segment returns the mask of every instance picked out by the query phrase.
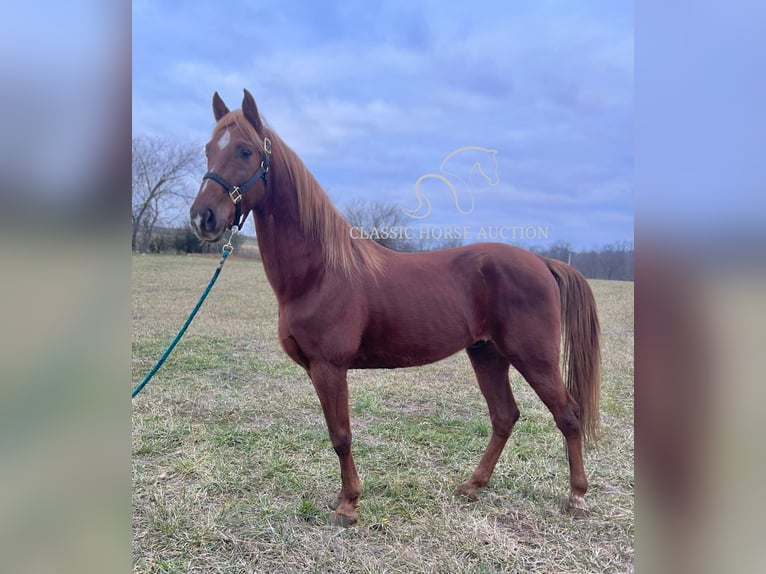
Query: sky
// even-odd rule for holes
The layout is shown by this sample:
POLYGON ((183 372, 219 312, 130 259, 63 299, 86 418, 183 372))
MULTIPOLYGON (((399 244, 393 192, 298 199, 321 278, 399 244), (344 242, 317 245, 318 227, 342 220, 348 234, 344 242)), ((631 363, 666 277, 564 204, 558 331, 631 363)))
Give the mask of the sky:
MULTIPOLYGON (((410 2, 398 0, 382 3, 346 1, 333 3, 274 1, 185 2, 182 9, 171 3, 138 0, 132 4, 132 89, 133 133, 204 145, 213 127, 211 96, 217 90, 231 109, 240 107, 244 87, 253 94, 264 119, 295 150, 339 208, 355 199, 393 203, 419 217, 404 216, 406 225, 462 229, 468 242, 490 237, 494 231, 513 243, 529 246, 567 241, 580 250, 633 239, 633 4, 627 1, 410 2), (418 212, 416 189, 429 200, 418 212)), ((189 193, 196 194, 198 181, 191 180, 189 193)))

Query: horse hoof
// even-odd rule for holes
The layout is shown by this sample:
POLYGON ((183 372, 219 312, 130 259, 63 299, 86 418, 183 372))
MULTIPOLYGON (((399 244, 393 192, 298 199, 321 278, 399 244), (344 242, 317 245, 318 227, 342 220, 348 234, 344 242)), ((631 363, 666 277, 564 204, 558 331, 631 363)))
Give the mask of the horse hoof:
POLYGON ((587 518, 590 514, 587 504, 582 496, 572 495, 569 499, 566 506, 566 511, 572 518, 577 519, 587 518))
POLYGON ((353 517, 333 512, 331 515, 331 524, 334 526, 339 526, 345 528, 352 526, 357 523, 357 517, 353 517))
POLYGON ((464 498, 470 501, 476 501, 478 498, 478 490, 473 484, 464 483, 456 488, 455 494, 464 498))

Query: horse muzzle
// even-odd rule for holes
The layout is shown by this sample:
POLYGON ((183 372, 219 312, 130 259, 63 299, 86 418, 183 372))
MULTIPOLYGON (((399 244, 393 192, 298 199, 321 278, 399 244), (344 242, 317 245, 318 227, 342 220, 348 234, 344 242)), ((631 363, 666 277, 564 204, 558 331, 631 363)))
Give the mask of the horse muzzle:
POLYGON ((213 210, 208 208, 197 213, 191 212, 190 217, 191 226, 196 236, 201 240, 209 242, 214 242, 220 239, 224 232, 226 225, 225 221, 217 217, 213 210))

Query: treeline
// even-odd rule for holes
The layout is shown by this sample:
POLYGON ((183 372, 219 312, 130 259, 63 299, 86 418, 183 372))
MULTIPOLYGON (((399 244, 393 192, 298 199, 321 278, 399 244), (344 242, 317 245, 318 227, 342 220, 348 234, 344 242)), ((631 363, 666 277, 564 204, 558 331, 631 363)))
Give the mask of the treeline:
MULTIPOLYGON (((549 246, 522 246, 540 255, 567 262, 588 278, 633 281, 633 272, 634 254, 632 242, 617 242, 589 250, 575 251, 569 242, 558 241, 549 246)), ((359 229, 371 230, 376 229, 401 229, 410 224, 411 220, 403 216, 401 208, 397 205, 381 201, 354 200, 346 204, 343 213, 351 225, 359 229)), ((395 234, 370 235, 373 240, 391 249, 402 252, 427 251, 462 246, 463 240, 452 238, 436 240, 432 238, 422 239, 416 237, 412 239, 395 234)))
MULTIPOLYGON (((600 279, 634 281, 634 251, 632 242, 617 242, 589 250, 574 250, 569 242, 558 241, 550 246, 533 246, 527 248, 534 253, 570 264, 590 279, 600 279)), ((150 236, 146 237, 145 249, 140 250, 145 253, 200 254, 208 253, 215 254, 220 253, 224 240, 214 243, 207 243, 199 240, 188 225, 175 228, 155 228, 150 236)), ((399 251, 427 251, 459 246, 459 241, 436 241, 424 242, 392 241, 388 238, 377 241, 389 248, 399 251)), ((237 256, 256 259, 260 259, 256 239, 236 234, 232 243, 237 256)))
MULTIPOLYGON (((142 238, 141 249, 137 250, 143 253, 162 254, 191 254, 220 253, 224 243, 230 235, 226 233, 223 239, 215 243, 203 242, 197 238, 189 225, 184 225, 175 228, 155 227, 151 233, 142 238)), ((251 255, 252 247, 247 243, 252 243, 253 239, 240 235, 235 235, 232 240, 234 251, 239 255, 251 255)))
POLYGON ((541 255, 568 263, 578 270, 586 277, 592 279, 600 279, 634 281, 634 250, 632 242, 614 242, 596 249, 580 251, 575 251, 568 242, 559 241, 548 247, 542 247, 536 246, 529 249, 534 252, 541 255))

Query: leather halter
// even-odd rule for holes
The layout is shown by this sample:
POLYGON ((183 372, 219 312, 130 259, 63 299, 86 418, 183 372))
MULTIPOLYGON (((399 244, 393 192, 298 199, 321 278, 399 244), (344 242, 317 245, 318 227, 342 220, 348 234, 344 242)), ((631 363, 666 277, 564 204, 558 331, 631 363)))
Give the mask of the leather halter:
POLYGON ((257 171, 241 185, 235 185, 231 184, 223 177, 213 172, 207 172, 202 179, 211 179, 221 185, 227 192, 231 200, 235 205, 235 215, 233 223, 229 228, 236 226, 238 229, 242 229, 242 224, 249 213, 242 214, 242 198, 245 192, 261 178, 266 186, 267 185, 271 151, 271 142, 267 136, 263 142, 264 154, 262 161, 257 171))

